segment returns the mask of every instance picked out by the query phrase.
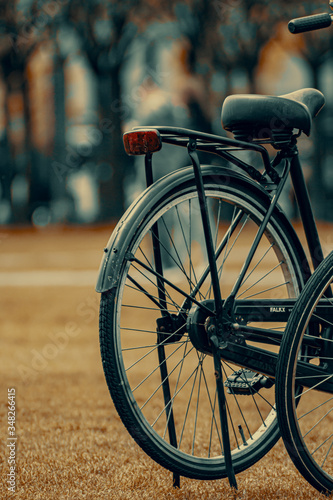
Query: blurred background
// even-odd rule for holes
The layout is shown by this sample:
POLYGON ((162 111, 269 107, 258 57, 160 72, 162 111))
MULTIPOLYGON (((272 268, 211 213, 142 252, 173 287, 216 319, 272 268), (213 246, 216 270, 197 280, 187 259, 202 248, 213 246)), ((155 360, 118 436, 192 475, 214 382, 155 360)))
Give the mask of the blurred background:
MULTIPOLYGON (((186 0, 162 2, 155 0, 0 0, 0 224, 46 226, 54 224, 97 224, 117 220, 143 186, 142 168, 123 152, 122 133, 137 124, 176 125, 224 135, 220 120, 222 100, 231 93, 257 93, 281 95, 303 87, 316 87, 326 95, 326 106, 317 119, 310 139, 303 139, 300 147, 316 216, 322 220, 332 221, 333 215, 333 85, 333 33, 329 30, 295 36, 288 33, 287 24, 291 18, 330 10, 325 1, 186 0)), ((157 176, 188 162, 182 153, 173 149, 168 154, 157 161, 157 176)), ((296 217, 291 200, 287 199, 289 215, 296 217)))

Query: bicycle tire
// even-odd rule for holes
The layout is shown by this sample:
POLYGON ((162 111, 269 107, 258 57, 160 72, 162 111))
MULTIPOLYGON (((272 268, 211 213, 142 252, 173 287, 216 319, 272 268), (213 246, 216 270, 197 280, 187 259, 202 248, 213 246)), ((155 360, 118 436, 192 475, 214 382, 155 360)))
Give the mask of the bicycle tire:
MULTIPOLYGON (((326 291, 333 281, 333 251, 320 265, 307 283, 291 313, 282 343, 277 367, 276 384, 276 402, 281 433, 288 452, 293 462, 299 471, 309 483, 322 493, 329 494, 333 492, 333 407, 331 395, 320 391, 320 383, 328 377, 333 377, 333 358, 332 347, 329 348, 332 338, 331 323, 325 322, 316 309, 320 299, 325 298, 326 291), (306 332, 322 336, 322 347, 314 352, 308 351, 309 362, 327 367, 323 379, 317 377, 313 386, 304 388, 298 402, 295 397, 296 370, 300 349, 304 350, 302 343, 306 332), (312 332, 307 331, 312 327, 312 332)), ((333 300, 328 298, 326 307, 333 307, 333 300)), ((297 386, 301 385, 301 379, 297 376, 297 386)))
MULTIPOLYGON (((151 226, 158 220, 162 229, 174 216, 175 227, 166 232, 168 236, 177 239, 176 222, 178 226, 178 241, 167 253, 163 245, 164 261, 173 260, 180 265, 167 268, 166 277, 177 279, 178 286, 191 289, 192 283, 198 281, 195 271, 206 258, 205 251, 192 233, 191 249, 187 248, 191 238, 188 234, 200 229, 200 217, 197 206, 197 193, 193 176, 190 169, 178 174, 176 183, 172 174, 160 180, 142 196, 140 202, 131 207, 120 222, 112 240, 124 241, 123 248, 114 243, 121 262, 114 265, 114 276, 108 276, 113 288, 102 293, 100 312, 100 344, 104 373, 112 399, 121 419, 131 435, 146 453, 162 466, 183 476, 200 479, 214 479, 226 477, 226 470, 215 413, 216 397, 212 359, 193 348, 186 333, 175 343, 165 344, 171 390, 174 394, 171 405, 177 419, 176 428, 178 439, 177 447, 170 445, 167 436, 167 418, 161 423, 165 413, 158 362, 151 368, 157 346, 146 338, 156 333, 157 306, 152 302, 152 294, 158 295, 152 277, 146 277, 147 270, 135 268, 131 255, 138 255, 152 266, 148 250, 151 226), (198 381, 186 388, 186 379, 193 367, 198 381), (142 285, 137 286, 140 279, 150 290, 150 297, 145 296, 142 285), (184 274, 185 260, 180 259, 181 249, 189 262, 184 274), (208 407, 209 412, 202 417, 200 412, 208 407), (195 408, 191 407, 193 394, 196 398, 195 408), (148 208, 145 199, 155 200, 148 208), (200 392, 199 379, 205 391, 200 392), (192 421, 186 427, 189 413, 192 421), (194 215, 197 223, 192 227, 194 215), (181 349, 178 360, 176 350, 181 349), (207 404, 199 407, 202 400, 207 404), (126 225, 129 216, 132 222, 126 225), (137 300, 138 304, 128 302, 137 300), (183 237, 183 249, 180 244, 183 237)), ((225 298, 241 266, 236 250, 238 246, 244 251, 267 211, 271 199, 266 192, 243 177, 221 168, 202 167, 203 179, 211 215, 215 245, 221 232, 226 235, 229 225, 220 218, 220 208, 231 214, 231 222, 239 207, 243 212, 242 224, 237 225, 239 233, 229 238, 219 258, 224 261, 221 282, 222 293, 225 298)), ((265 235, 264 247, 260 246, 241 293, 267 294, 297 296, 303 283, 304 254, 279 207, 273 213, 265 235), (261 266, 265 275, 257 284, 258 273, 261 266), (272 287, 276 280, 283 283, 272 287)), ((276 417, 274 392, 274 388, 248 396, 227 395, 227 407, 232 428, 231 436, 233 464, 236 473, 248 468, 268 452, 280 436, 276 417), (250 421, 245 419, 244 411, 248 413, 250 421)), ((178 293, 168 289, 168 302, 178 312, 183 302, 178 293)), ((235 371, 235 367, 222 362, 223 371, 226 377, 235 371)), ((204 299, 209 290, 209 283, 197 294, 204 299)))

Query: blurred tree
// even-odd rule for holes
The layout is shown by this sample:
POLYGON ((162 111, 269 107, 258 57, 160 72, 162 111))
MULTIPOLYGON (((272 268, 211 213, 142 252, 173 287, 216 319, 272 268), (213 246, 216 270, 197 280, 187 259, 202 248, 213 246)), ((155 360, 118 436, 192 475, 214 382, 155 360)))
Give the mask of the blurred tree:
MULTIPOLYGON (((44 0, 31 0, 10 2, 0 0, 0 61, 3 84, 5 90, 4 121, 5 128, 1 140, 0 170, 2 185, 2 197, 9 199, 12 182, 17 174, 30 175, 32 182, 30 188, 30 216, 36 206, 49 203, 51 196, 64 197, 66 182, 51 188, 50 183, 53 175, 48 154, 61 166, 64 179, 74 166, 68 164, 66 129, 71 125, 66 107, 66 66, 74 50, 84 54, 95 77, 98 104, 97 117, 90 119, 99 138, 92 153, 99 180, 101 221, 120 216, 124 206, 124 179, 131 167, 131 161, 123 151, 122 138, 123 124, 130 117, 132 110, 123 88, 124 68, 129 52, 136 40, 145 38, 147 28, 155 23, 154 35, 163 39, 181 37, 183 50, 179 52, 182 69, 182 99, 190 111, 192 126, 208 132, 213 131, 212 122, 216 113, 217 97, 219 109, 224 95, 233 92, 234 69, 238 67, 246 78, 246 91, 257 92, 257 70, 263 48, 272 36, 276 25, 281 21, 286 24, 291 17, 313 13, 323 3, 302 1, 273 3, 268 0, 175 0, 162 4, 155 0, 70 0, 55 2, 44 0), (31 88, 36 89, 36 76, 34 63, 42 47, 49 53, 51 62, 53 99, 49 111, 47 126, 52 137, 51 154, 49 146, 36 141, 35 114, 31 88), (18 109, 20 102, 23 128, 20 141, 13 140, 13 96, 18 109), (212 91, 212 78, 217 73, 222 76, 219 81, 222 90, 212 91), (68 41, 74 37, 78 40, 76 48, 68 41), (157 29, 159 24, 164 26, 163 30, 157 29)), ((320 87, 318 75, 323 63, 331 53, 331 37, 324 32, 300 36, 299 52, 308 64, 314 87, 320 87)), ((315 135, 318 147, 314 149, 315 180, 313 184, 315 196, 320 200, 323 187, 321 128, 318 120, 315 135)), ((162 44, 160 39, 146 42, 145 53, 147 77, 158 65, 159 50, 162 44)), ((76 155, 78 168, 83 159, 76 155)), ((17 219, 25 216, 23 212, 15 214, 17 219)))
MULTIPOLYGON (((189 73, 201 78, 205 95, 201 103, 201 111, 197 101, 192 107, 197 111, 192 114, 197 116, 196 122, 204 125, 204 129, 209 131, 211 127, 211 116, 207 116, 207 99, 210 95, 211 79, 214 72, 223 75, 226 84, 223 92, 227 95, 233 92, 232 74, 235 69, 240 69, 246 74, 248 91, 252 93, 256 93, 256 72, 262 49, 274 32, 274 28, 281 18, 281 12, 277 5, 267 0, 231 0, 227 2, 220 0, 211 1, 207 0, 189 0, 183 3, 176 3, 175 12, 183 35, 188 41, 188 51, 187 62, 189 73)), ((222 87, 219 98, 221 100, 222 87)))
POLYGON ((100 189, 101 220, 107 220, 113 217, 119 217, 123 212, 124 207, 123 186, 124 178, 131 162, 124 152, 122 140, 122 122, 126 115, 126 109, 122 100, 121 77, 121 70, 125 60, 127 51, 134 38, 137 28, 131 20, 131 11, 137 2, 128 0, 123 2, 96 0, 73 0, 69 7, 69 19, 81 37, 82 49, 87 57, 96 77, 98 92, 99 113, 98 128, 101 133, 101 140, 98 150, 96 151, 100 189))
MULTIPOLYGON (((4 132, 2 146, 5 153, 2 158, 2 165, 3 171, 2 178, 4 198, 9 202, 14 180, 18 180, 23 189, 30 174, 32 149, 31 145, 30 124, 29 91, 26 73, 30 58, 35 46, 35 39, 32 33, 27 32, 27 26, 23 24, 22 18, 18 15, 17 4, 3 1, 1 7, 0 63, 5 95, 4 106, 4 132), (21 113, 23 124, 18 125, 21 113), (14 122, 14 112, 16 112, 16 126, 14 122)), ((25 198, 21 203, 14 200, 12 217, 11 221, 24 222, 28 214, 25 198)))
MULTIPOLYGON (((328 208, 330 205, 326 202, 330 194, 327 190, 324 180, 324 159, 327 154, 327 135, 325 134, 324 123, 325 114, 331 111, 326 107, 313 122, 313 129, 311 136, 313 140, 312 167, 312 178, 309 184, 309 189, 315 212, 317 217, 322 218, 329 218, 328 208)), ((325 62, 332 58, 333 39, 332 32, 324 29, 297 35, 290 35, 298 38, 297 50, 307 64, 310 76, 311 83, 311 87, 321 90, 320 71, 325 62)), ((329 10, 327 5, 322 0, 302 1, 298 0, 287 7, 287 12, 290 19, 325 12, 329 10)))
POLYGON ((256 72, 259 62, 262 50, 265 45, 274 34, 277 25, 281 18, 282 12, 279 4, 266 0, 243 0, 241 1, 227 2, 221 14, 221 18, 222 24, 220 28, 221 37, 220 50, 216 50, 216 59, 221 67, 227 66, 229 76, 232 70, 236 68, 243 70, 246 74, 249 93, 257 93, 257 76, 256 72))
MULTIPOLYGON (((41 2, 36 0, 25 2, 4 2, 2 37, 0 41, 1 67, 5 88, 5 135, 10 153, 9 175, 7 186, 11 192, 14 222, 30 221, 35 211, 43 207, 43 216, 35 220, 37 224, 47 223, 50 218, 49 206, 53 195, 50 162, 46 157, 50 152, 51 138, 55 130, 53 117, 54 109, 58 109, 56 102, 51 116, 47 106, 42 111, 44 122, 42 126, 43 131, 47 131, 42 140, 40 136, 40 128, 36 127, 36 122, 40 121, 41 109, 36 106, 36 99, 40 100, 41 94, 46 95, 45 88, 41 85, 38 92, 38 80, 43 72, 39 62, 36 67, 34 62, 43 51, 49 54, 51 61, 52 49, 50 42, 50 26, 54 21, 54 16, 62 9, 58 5, 55 11, 50 7, 49 2, 41 2), (16 118, 16 122, 22 122, 23 134, 23 140, 19 140, 17 127, 13 122, 12 114, 9 108, 14 96, 22 102, 22 107, 16 118), (26 200, 21 198, 26 195, 26 200)), ((42 54, 41 58, 45 67, 45 59, 42 54)), ((56 96, 57 92, 52 93, 56 96)))

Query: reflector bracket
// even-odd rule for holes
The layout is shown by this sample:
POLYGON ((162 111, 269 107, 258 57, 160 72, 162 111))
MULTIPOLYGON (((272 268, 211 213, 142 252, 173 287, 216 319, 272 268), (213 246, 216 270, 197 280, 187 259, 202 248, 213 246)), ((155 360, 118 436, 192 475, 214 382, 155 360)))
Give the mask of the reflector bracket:
POLYGON ((134 131, 126 132, 123 136, 124 147, 127 154, 131 156, 134 155, 143 155, 147 153, 152 153, 160 150, 162 146, 162 142, 159 131, 155 129, 141 129, 134 131))

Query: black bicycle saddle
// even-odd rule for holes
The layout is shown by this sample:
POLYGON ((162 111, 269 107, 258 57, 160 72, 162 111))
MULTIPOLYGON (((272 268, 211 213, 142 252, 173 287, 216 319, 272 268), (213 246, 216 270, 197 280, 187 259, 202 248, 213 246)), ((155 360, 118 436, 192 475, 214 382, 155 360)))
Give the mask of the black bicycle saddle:
POLYGON ((221 116, 224 129, 233 132, 236 138, 241 140, 258 139, 266 139, 275 135, 285 136, 292 133, 293 128, 299 129, 309 136, 311 130, 312 120, 319 112, 325 104, 325 97, 321 92, 315 89, 307 88, 280 96, 250 95, 239 94, 228 96, 223 103, 221 116))

